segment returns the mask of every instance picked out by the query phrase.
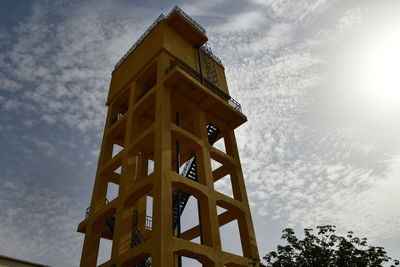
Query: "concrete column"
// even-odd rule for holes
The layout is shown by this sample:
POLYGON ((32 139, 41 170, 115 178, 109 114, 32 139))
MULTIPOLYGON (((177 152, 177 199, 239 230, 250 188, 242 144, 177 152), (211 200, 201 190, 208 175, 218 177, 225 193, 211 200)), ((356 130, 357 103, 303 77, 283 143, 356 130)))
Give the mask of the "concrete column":
POLYGON ((231 174, 232 182, 232 186, 237 187, 240 191, 241 200, 244 207, 243 214, 238 217, 238 222, 239 230, 242 242, 242 248, 245 256, 249 257, 258 258, 258 252, 255 234, 249 205, 242 171, 240 161, 235 135, 233 130, 226 129, 224 134, 225 138, 225 143, 227 152, 230 156, 234 157, 236 162, 234 168, 232 176, 231 174), (236 186, 234 186, 235 182, 236 186))
MULTIPOLYGON (((153 190, 153 223, 152 236, 158 238, 157 246, 153 246, 152 257, 152 265, 162 267, 170 267, 174 265, 173 256, 171 249, 172 239, 172 186, 171 179, 169 174, 172 170, 171 151, 171 131, 170 122, 171 118, 170 95, 170 88, 165 85, 159 87, 156 97, 156 111, 155 134, 154 169, 156 180, 153 190)), ((160 81, 164 75, 164 70, 168 63, 167 57, 162 56, 158 62, 157 71, 157 80, 160 81)))

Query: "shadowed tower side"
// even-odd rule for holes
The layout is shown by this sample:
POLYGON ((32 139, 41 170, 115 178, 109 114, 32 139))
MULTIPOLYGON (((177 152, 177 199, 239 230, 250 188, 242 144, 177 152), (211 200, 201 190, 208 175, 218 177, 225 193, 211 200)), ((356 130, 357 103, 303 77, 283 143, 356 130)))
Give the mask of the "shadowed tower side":
POLYGON ((160 16, 117 64, 113 72, 107 101, 108 111, 91 203, 84 220, 78 225, 78 231, 85 235, 80 266, 140 266, 177 267, 184 266, 186 258, 198 261, 199 265, 221 267, 249 266, 250 258, 258 258, 258 251, 234 131, 248 119, 242 114, 240 104, 230 97, 222 64, 206 44, 207 40, 204 29, 176 6, 167 16, 160 16), (237 226, 241 247, 241 255, 225 252, 221 242, 221 228, 232 223, 237 226), (99 262, 100 245, 107 240, 112 249, 104 262, 99 262), (230 195, 218 191, 216 184, 222 181, 232 190, 230 195), (187 228, 194 217, 196 223, 187 228))

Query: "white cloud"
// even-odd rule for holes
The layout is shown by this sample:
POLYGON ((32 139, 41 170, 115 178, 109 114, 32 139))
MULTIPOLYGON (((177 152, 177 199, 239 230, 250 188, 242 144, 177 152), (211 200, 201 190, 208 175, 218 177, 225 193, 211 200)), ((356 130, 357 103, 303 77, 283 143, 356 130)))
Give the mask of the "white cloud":
POLYGON ((23 104, 22 102, 14 99, 9 99, 3 104, 3 108, 8 111, 12 111, 19 110, 23 104))
MULTIPOLYGON (((398 219, 399 198, 395 190, 399 185, 396 179, 400 174, 398 152, 395 148, 383 147, 381 138, 356 127, 336 125, 329 120, 316 121, 310 112, 318 113, 320 109, 310 106, 326 81, 321 69, 325 63, 323 49, 338 42, 363 19, 365 7, 341 7, 334 1, 267 1, 253 0, 245 9, 217 13, 223 7, 229 10, 229 1, 198 2, 182 6, 190 15, 213 18, 207 28, 214 52, 224 61, 231 95, 240 102, 249 121, 236 132, 251 203, 263 220, 274 220, 283 228, 289 225, 301 227, 324 223, 335 223, 347 230, 358 230, 368 237, 400 237, 398 219), (334 21, 334 25, 326 25, 328 20, 334 21)), ((47 20, 54 7, 35 3, 32 17, 25 18, 14 32, 16 40, 0 58, 2 73, 0 79, 2 92, 17 92, 15 96, 0 96, 0 102, 8 117, 1 115, 0 132, 14 132, 17 127, 10 122, 18 110, 31 116, 24 122, 28 130, 41 120, 52 126, 65 126, 76 131, 79 139, 87 146, 100 139, 105 113, 104 102, 113 65, 158 15, 157 11, 104 1, 71 4, 63 10, 58 23, 49 25, 47 20)), ((81 215, 70 208, 76 206, 71 199, 61 197, 45 188, 33 187, 32 193, 24 184, 8 182, 3 189, 21 201, 13 205, 9 195, 0 195, 0 201, 6 219, 0 231, 0 240, 10 240, 10 246, 0 242, 0 249, 11 256, 26 243, 25 258, 35 259, 59 266, 71 259, 77 260, 80 254, 81 236, 74 232, 81 215), (45 235, 42 225, 47 226, 59 234, 45 235), (21 221, 26 221, 29 231, 19 231, 21 221), (31 241, 26 242, 26 236, 33 233, 31 241), (67 245, 67 249, 61 247, 60 238, 67 245), (59 214, 58 210, 66 211, 68 216, 59 214), (33 208, 31 203, 42 203, 33 208), (59 251, 65 251, 59 258, 59 251)), ((65 144, 57 143, 55 138, 39 138, 28 132, 21 145, 33 156, 39 152, 49 155, 61 154, 63 145, 77 149, 80 145, 65 139, 65 144)), ((89 155, 97 157, 98 143, 89 149, 89 155)), ((0 39, 5 37, 3 28, 0 32, 0 39)), ((80 151, 81 159, 88 154, 80 151)), ((220 189, 224 190, 228 184, 222 184, 220 189)))
POLYGON ((47 114, 43 115, 42 115, 41 119, 46 122, 50 124, 54 124, 56 121, 56 119, 52 116, 50 116, 47 114))
MULTIPOLYGON (((327 0, 309 0, 305 1, 287 0, 251 0, 249 1, 260 5, 272 11, 275 16, 282 18, 286 20, 293 20, 297 21, 301 23, 305 21, 309 17, 315 17, 320 11, 317 9, 321 8, 323 12, 326 10, 327 0)), ((334 1, 330 1, 332 5, 334 1)))
MULTIPOLYGON (((128 18, 126 11, 120 17, 126 19, 124 24, 114 20, 109 20, 110 16, 107 12, 108 3, 104 2, 95 9, 88 3, 80 5, 71 5, 62 11, 63 14, 57 24, 48 25, 49 16, 54 16, 58 12, 53 5, 48 6, 40 2, 34 3, 32 15, 23 19, 16 28, 8 30, 8 34, 13 34, 16 39, 2 56, 7 63, 0 79, 1 89, 11 92, 23 91, 23 94, 17 94, 14 99, 6 102, 5 109, 10 110, 17 109, 19 102, 30 103, 40 113, 39 117, 48 122, 64 123, 72 127, 78 125, 78 129, 84 132, 101 127, 103 117, 105 100, 111 72, 115 63, 130 45, 141 27, 147 23, 140 24, 133 22, 140 17, 145 18, 148 23, 152 21, 145 16, 151 11, 139 8, 129 11, 133 11, 128 18)), ((124 9, 123 5, 116 5, 115 9, 124 9)))
POLYGON ((320 48, 333 45, 338 42, 359 23, 368 8, 351 6, 340 13, 336 8, 337 16, 333 25, 315 25, 327 10, 328 4, 323 1, 285 1, 263 2, 257 1, 268 9, 272 9, 279 22, 272 20, 266 31, 259 23, 259 31, 228 32, 219 31, 210 38, 217 55, 221 57, 225 65, 232 96, 240 101, 249 120, 238 132, 238 141, 249 194, 255 208, 259 215, 277 220, 281 223, 302 227, 325 223, 335 223, 344 229, 356 229, 366 237, 399 237, 398 224, 394 218, 399 214, 394 208, 400 203, 393 191, 389 190, 389 185, 396 189, 395 174, 383 159, 391 158, 394 152, 384 155, 382 151, 382 137, 366 132, 355 125, 338 125, 329 120, 314 122, 308 111, 325 80, 322 68, 326 62, 320 48), (305 31, 304 36, 299 36, 299 30, 305 31))
POLYGON ((180 7, 188 14, 192 17, 202 16, 213 15, 221 16, 221 13, 215 12, 215 7, 219 5, 223 4, 227 2, 226 0, 215 0, 213 1, 197 1, 189 3, 183 3, 180 7))
POLYGON ((43 140, 36 138, 32 138, 32 140, 33 144, 47 155, 54 155, 56 154, 56 150, 55 146, 51 143, 45 140, 43 140))
POLYGON ((209 30, 219 33, 229 34, 240 31, 258 30, 261 26, 266 26, 268 21, 268 17, 266 17, 264 13, 257 10, 253 10, 251 11, 245 12, 234 15, 228 17, 227 22, 214 26, 209 30))
POLYGON ((5 75, 0 73, 0 79, 2 82, 0 86, 0 89, 6 92, 13 93, 14 93, 18 92, 21 88, 22 87, 21 84, 13 80, 11 80, 4 76, 5 75))
POLYGON ((2 219, 0 231, 0 240, 8 242, 0 242, 0 249, 2 254, 18 258, 24 259, 54 266, 77 266, 79 261, 77 257, 80 253, 81 248, 79 246, 82 242, 82 238, 76 231, 77 223, 82 218, 82 214, 75 209, 71 208, 78 204, 72 199, 50 190, 37 185, 29 186, 22 182, 27 178, 19 177, 13 177, 0 188, 0 201, 2 208, 0 212, 2 219))

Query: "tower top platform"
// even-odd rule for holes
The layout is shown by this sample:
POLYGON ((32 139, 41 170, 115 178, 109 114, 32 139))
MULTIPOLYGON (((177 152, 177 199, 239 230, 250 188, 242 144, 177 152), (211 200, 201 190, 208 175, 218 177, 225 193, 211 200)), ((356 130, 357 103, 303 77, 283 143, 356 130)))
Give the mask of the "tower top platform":
MULTIPOLYGON (((176 5, 170 12, 167 16, 161 14, 152 24, 141 36, 130 48, 117 63, 115 66, 114 71, 116 71, 121 64, 128 58, 150 33, 160 24, 164 22, 173 28, 183 36, 187 38, 194 46, 199 47, 206 43, 208 39, 206 35, 206 30, 198 23, 181 9, 176 5)), ((218 63, 222 65, 221 60, 214 55, 213 55, 218 63)))
POLYGON ((146 76, 145 72, 154 65, 157 57, 162 53, 167 53, 172 60, 179 59, 191 69, 196 72, 205 79, 209 79, 217 89, 222 91, 226 99, 230 99, 228 87, 223 66, 221 60, 211 51, 205 29, 176 5, 167 16, 161 14, 132 46, 118 62, 115 66, 112 76, 107 101, 107 106, 114 100, 116 96, 122 93, 126 87, 138 78, 146 76))

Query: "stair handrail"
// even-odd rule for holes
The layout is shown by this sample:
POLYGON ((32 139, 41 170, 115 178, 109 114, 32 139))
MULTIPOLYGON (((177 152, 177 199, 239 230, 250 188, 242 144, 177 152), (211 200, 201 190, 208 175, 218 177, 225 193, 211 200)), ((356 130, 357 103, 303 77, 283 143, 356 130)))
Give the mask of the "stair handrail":
POLYGON ((191 195, 187 193, 176 189, 176 194, 173 203, 173 213, 177 213, 180 211, 180 213, 179 215, 178 213, 176 218, 173 216, 173 228, 174 230, 177 225, 179 216, 180 217, 181 216, 190 196, 191 195), (179 199, 177 195, 177 194, 179 193, 180 194, 179 199), (182 206, 181 204, 182 200, 184 202, 182 206), (176 210, 177 206, 181 208, 176 210))
POLYGON ((186 162, 183 170, 181 174, 182 176, 186 176, 190 168, 193 161, 194 159, 195 161, 195 153, 194 151, 190 153, 189 160, 186 162))
POLYGON ((136 225, 133 225, 132 228, 132 232, 133 230, 134 234, 132 238, 132 239, 136 239, 135 240, 137 244, 137 245, 142 243, 146 241, 145 237, 142 234, 139 230, 136 225))
MULTIPOLYGON (((133 214, 132 219, 133 217, 132 226, 132 235, 130 243, 131 247, 134 247, 146 241, 146 239, 140 231, 137 226, 138 211, 134 211, 133 214)), ((138 267, 143 267, 141 266, 147 267, 151 267, 151 262, 147 259, 146 259, 133 266, 138 267)), ((151 216, 147 216, 145 217, 149 217, 151 216)))
MULTIPOLYGON (((178 222, 178 218, 181 216, 190 196, 191 195, 178 189, 175 189, 175 196, 173 200, 173 207, 172 205, 173 211, 173 228, 174 230, 178 222), (174 214, 179 212, 180 210, 180 214, 177 214, 176 219, 174 215, 174 214), (181 194, 178 199, 178 193, 181 194), (183 205, 181 205, 181 202, 183 202, 183 205), (177 208, 180 207, 179 209, 177 208)), ((211 124, 207 124, 207 134, 209 143, 212 145, 217 137, 220 131, 217 127, 211 124)), ((189 159, 185 164, 185 166, 181 174, 181 175, 191 179, 188 175, 190 169, 195 162, 196 158, 195 153, 194 151, 190 154, 189 159)))
POLYGON ((211 133, 209 134, 208 135, 208 140, 211 145, 213 145, 215 143, 216 139, 217 138, 220 131, 217 127, 210 123, 210 124, 207 125, 207 133, 211 133), (214 132, 216 134, 213 137, 214 132), (213 132, 211 132, 212 130, 213 132), (210 130, 211 128, 211 131, 210 130))

